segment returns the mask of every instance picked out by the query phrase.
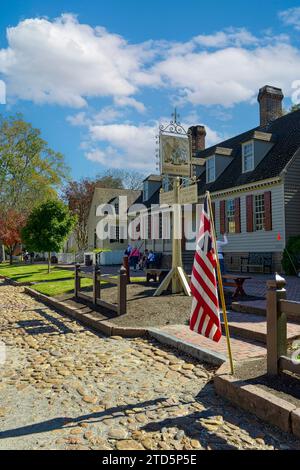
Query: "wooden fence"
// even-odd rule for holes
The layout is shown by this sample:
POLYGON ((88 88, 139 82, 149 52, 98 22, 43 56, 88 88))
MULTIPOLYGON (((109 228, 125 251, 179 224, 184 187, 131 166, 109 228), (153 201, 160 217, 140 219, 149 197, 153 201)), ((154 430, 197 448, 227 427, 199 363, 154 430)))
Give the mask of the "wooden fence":
POLYGON ((127 270, 122 266, 117 276, 113 277, 109 275, 101 274, 100 266, 94 266, 92 272, 87 272, 81 271, 81 267, 78 263, 75 267, 75 285, 74 294, 75 298, 81 299, 90 302, 94 305, 97 305, 113 311, 119 315, 126 314, 127 308, 127 270), (116 303, 110 303, 101 299, 101 280, 117 286, 117 296, 116 303), (93 280, 93 295, 91 296, 81 291, 81 278, 88 278, 93 280))
POLYGON ((300 303, 286 300, 286 281, 283 279, 268 281, 267 286, 267 371, 269 375, 276 375, 282 370, 286 370, 295 373, 300 374, 300 361, 297 363, 287 356, 287 316, 295 317, 300 319, 300 303))

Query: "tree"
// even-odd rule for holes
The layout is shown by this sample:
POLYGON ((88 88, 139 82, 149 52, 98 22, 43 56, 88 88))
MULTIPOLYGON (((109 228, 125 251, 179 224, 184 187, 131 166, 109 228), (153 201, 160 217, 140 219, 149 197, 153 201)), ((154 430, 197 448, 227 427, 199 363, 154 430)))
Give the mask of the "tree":
POLYGON ((87 178, 83 178, 79 181, 70 181, 65 187, 63 193, 63 199, 68 205, 71 211, 77 218, 77 222, 74 228, 74 234, 79 251, 84 250, 88 244, 88 219, 92 200, 95 188, 123 188, 123 184, 120 176, 116 176, 112 173, 110 174, 106 174, 97 176, 95 179, 87 178))
POLYGON ((299 104, 295 104, 290 107, 289 112, 294 112, 300 110, 300 102, 299 104))
POLYGON ((106 178, 111 177, 115 179, 115 180, 119 180, 121 184, 117 187, 134 190, 141 190, 142 188, 143 180, 145 179, 146 175, 134 170, 129 171, 121 169, 109 169, 104 174, 106 178))
POLYGON ((65 165, 63 155, 50 149, 45 141, 41 138, 40 131, 34 128, 28 123, 24 121, 21 115, 17 115, 9 118, 5 118, 0 115, 0 207, 8 209, 12 208, 17 211, 27 213, 36 205, 57 196, 57 190, 67 176, 68 170, 65 165))
POLYGON ((87 178, 85 178, 78 181, 71 181, 64 189, 64 199, 68 204, 70 211, 78 218, 74 230, 74 234, 79 251, 84 250, 88 244, 88 232, 87 228, 89 212, 94 191, 97 182, 87 178))
POLYGON ((25 224, 26 218, 24 214, 16 211, 12 209, 1 212, 0 217, 0 238, 5 247, 8 249, 10 260, 10 264, 12 264, 14 251, 21 242, 21 231, 25 224))
POLYGON ((49 200, 33 209, 25 226, 22 231, 22 239, 24 243, 29 250, 48 253, 48 273, 50 273, 50 268, 51 264, 50 253, 59 251, 68 235, 70 234, 76 222, 76 218, 70 211, 67 206, 58 200, 49 200))

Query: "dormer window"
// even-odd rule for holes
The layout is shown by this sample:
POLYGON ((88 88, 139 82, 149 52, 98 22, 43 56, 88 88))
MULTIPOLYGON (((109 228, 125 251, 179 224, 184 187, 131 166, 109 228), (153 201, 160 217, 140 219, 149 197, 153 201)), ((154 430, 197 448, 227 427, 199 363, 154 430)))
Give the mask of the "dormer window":
POLYGON ((216 178, 215 163, 215 156, 211 156, 213 157, 208 158, 206 164, 206 182, 209 183, 213 182, 216 178))
POLYGON ((254 169, 254 145, 253 141, 249 141, 251 142, 247 142, 242 145, 242 159, 243 173, 251 171, 254 169))

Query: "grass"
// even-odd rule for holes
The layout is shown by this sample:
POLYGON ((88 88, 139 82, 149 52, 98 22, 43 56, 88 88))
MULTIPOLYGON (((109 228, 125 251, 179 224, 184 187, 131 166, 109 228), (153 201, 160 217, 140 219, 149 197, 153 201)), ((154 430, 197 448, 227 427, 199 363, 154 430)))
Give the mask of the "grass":
MULTIPOLYGON (((25 265, 20 263, 12 265, 12 266, 7 263, 0 264, 0 275, 6 276, 18 282, 34 282, 38 283, 33 286, 33 289, 47 296, 56 296, 73 292, 74 290, 74 272, 70 270, 65 269, 55 266, 52 267, 50 274, 48 274, 48 266, 45 264, 41 264, 25 265)), ((92 279, 83 278, 81 281, 81 287, 92 287, 92 279)), ((142 277, 131 277, 131 282, 144 282, 146 278, 142 277)), ((106 284, 106 281, 102 281, 101 284, 106 284)), ((113 278, 117 278, 117 276, 112 276, 113 278)))
MULTIPOLYGON (((65 280, 50 282, 46 282, 34 285, 33 289, 43 294, 51 297, 69 293, 72 293, 74 290, 74 279, 65 280)), ((81 287, 92 287, 92 279, 81 279, 81 287)))
POLYGON ((53 281, 61 279, 74 279, 74 274, 71 270, 62 269, 58 267, 52 267, 50 274, 48 274, 48 266, 45 264, 27 264, 29 265, 19 264, 11 265, 4 263, 0 265, 0 275, 6 276, 18 282, 34 282, 49 281, 53 281))

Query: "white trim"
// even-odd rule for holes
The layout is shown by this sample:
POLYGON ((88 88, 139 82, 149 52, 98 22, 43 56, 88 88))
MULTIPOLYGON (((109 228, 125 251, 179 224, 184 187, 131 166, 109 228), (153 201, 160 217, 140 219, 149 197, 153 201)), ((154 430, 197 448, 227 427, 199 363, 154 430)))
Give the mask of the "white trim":
POLYGON ((246 142, 242 143, 242 171, 243 173, 247 173, 253 171, 254 169, 254 141, 253 139, 246 142), (244 149, 246 145, 250 145, 251 143, 252 149, 252 164, 251 169, 245 170, 245 162, 244 149))
MULTIPOLYGON (((216 198, 227 195, 232 194, 243 192, 245 192, 249 190, 258 189, 261 187, 265 186, 269 186, 282 183, 282 179, 279 177, 274 177, 276 178, 272 178, 248 184, 230 188, 219 191, 209 193, 215 198, 216 198)), ((198 200, 203 198, 205 197, 205 193, 202 194, 198 196, 198 200)))

